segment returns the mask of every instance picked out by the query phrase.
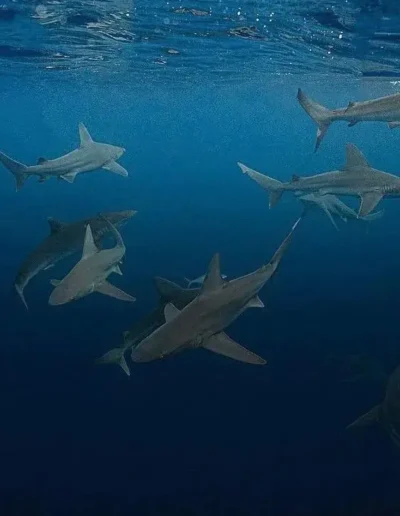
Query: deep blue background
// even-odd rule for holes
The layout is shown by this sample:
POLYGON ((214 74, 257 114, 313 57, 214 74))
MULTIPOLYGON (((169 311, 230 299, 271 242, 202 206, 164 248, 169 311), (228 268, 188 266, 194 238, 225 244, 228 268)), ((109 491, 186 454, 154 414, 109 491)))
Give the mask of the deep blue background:
POLYGON ((232 277, 250 272, 270 258, 302 209, 289 194, 270 212, 265 191, 240 172, 237 161, 278 178, 330 170, 343 164, 345 142, 357 143, 375 168, 399 174, 400 132, 391 131, 383 124, 333 125, 317 154, 313 154, 315 126, 296 102, 297 86, 331 107, 396 91, 392 84, 284 80, 237 87, 189 86, 185 89, 141 89, 133 86, 50 80, 38 84, 2 78, 0 139, 2 151, 27 164, 35 163, 39 156, 54 158, 78 145, 77 122, 84 121, 95 140, 122 145, 128 150, 120 161, 131 173, 127 179, 102 171, 78 177, 75 183, 29 180, 18 194, 10 173, 0 169, 0 190, 2 249, 0 268, 1 347, 0 352, 0 514, 208 514, 300 515, 397 514, 399 510, 400 455, 380 427, 346 433, 345 426, 382 399, 383 386, 372 382, 340 383, 331 359, 362 352, 391 370, 399 362, 400 206, 397 200, 384 200, 385 217, 367 227, 361 223, 342 224, 338 234, 324 214, 312 214, 303 221, 277 274, 261 294, 267 308, 247 311, 228 331, 231 337, 268 359, 268 365, 259 369, 198 350, 151 364, 133 365, 130 379, 117 368, 94 366, 94 359, 121 342, 121 333, 157 303, 151 277, 159 275, 178 281, 203 274, 214 251, 221 252, 223 272, 232 277), (96 294, 62 307, 48 307, 51 277, 61 278, 76 261, 77 256, 36 277, 25 291, 30 310, 28 314, 11 286, 24 256, 48 233, 46 217, 51 216, 65 221, 81 219, 103 210, 138 209, 138 214, 122 229, 127 249, 122 276, 112 280, 138 299, 132 306, 96 294))

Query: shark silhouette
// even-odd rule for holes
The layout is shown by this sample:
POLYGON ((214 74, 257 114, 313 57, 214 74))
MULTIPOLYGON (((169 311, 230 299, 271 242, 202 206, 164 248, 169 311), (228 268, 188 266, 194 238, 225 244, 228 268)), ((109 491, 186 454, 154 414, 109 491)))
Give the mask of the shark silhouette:
POLYGON ((360 122, 372 121, 375 122, 387 122, 390 129, 396 128, 400 126, 400 93, 362 102, 350 102, 347 107, 334 110, 328 109, 305 95, 303 91, 299 88, 297 98, 302 107, 318 126, 317 133, 317 137, 315 147, 315 151, 317 151, 331 123, 337 121, 348 121, 350 128, 360 122))
POLYGON ((12 172, 15 177, 17 192, 21 189, 26 179, 30 176, 38 176, 40 181, 44 181, 50 177, 54 177, 61 178, 71 183, 73 183, 77 174, 96 170, 102 168, 119 175, 127 176, 128 172, 120 165, 116 161, 125 152, 124 148, 102 143, 98 143, 93 140, 83 123, 79 123, 80 147, 65 155, 55 159, 48 160, 40 157, 37 165, 27 166, 12 159, 0 151, 0 160, 6 168, 12 172))

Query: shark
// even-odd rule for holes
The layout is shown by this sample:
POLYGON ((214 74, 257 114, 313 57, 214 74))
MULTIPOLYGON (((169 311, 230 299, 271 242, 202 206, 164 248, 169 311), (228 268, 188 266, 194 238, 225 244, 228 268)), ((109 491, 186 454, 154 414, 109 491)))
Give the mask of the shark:
MULTIPOLYGON (((187 287, 190 288, 194 286, 194 285, 198 285, 201 286, 204 282, 206 275, 206 274, 203 275, 198 277, 194 279, 184 278, 185 282, 187 283, 187 287)), ((226 279, 227 277, 226 275, 222 274, 221 275, 222 279, 226 279)))
POLYGON ((112 248, 99 250, 94 241, 92 230, 89 223, 86 227, 85 237, 82 256, 80 260, 62 280, 51 280, 51 284, 55 287, 50 296, 49 301, 49 305, 62 305, 72 301, 86 296, 94 292, 98 292, 123 301, 134 302, 136 299, 113 285, 107 281, 108 276, 114 272, 123 275, 119 266, 125 254, 125 245, 119 232, 115 227, 108 219, 103 218, 116 240, 116 245, 112 248))
POLYGON ((164 310, 167 303, 173 303, 178 309, 182 309, 195 299, 201 289, 197 288, 183 288, 175 283, 164 278, 159 277, 155 277, 154 281, 159 297, 158 306, 151 312, 138 321, 128 330, 123 332, 122 345, 112 349, 96 360, 97 364, 118 364, 126 374, 130 377, 130 370, 125 357, 126 353, 137 345, 145 338, 158 328, 165 323, 164 310))
POLYGON ((366 413, 347 426, 348 429, 367 426, 377 422, 386 430, 394 444, 398 447, 400 447, 400 366, 398 366, 389 377, 387 382, 385 394, 382 402, 374 407, 366 413))
POLYGON ((113 212, 105 213, 101 216, 97 216, 70 223, 64 222, 51 217, 47 218, 50 230, 50 234, 31 252, 27 256, 20 267, 14 282, 14 286, 27 310, 29 308, 24 295, 24 290, 30 281, 38 274, 42 271, 52 268, 54 265, 78 251, 81 247, 84 239, 86 226, 90 225, 95 243, 99 246, 102 239, 110 234, 110 229, 104 219, 106 219, 116 226, 122 225, 138 212, 132 210, 113 212))
POLYGON ((259 292, 276 271, 282 258, 290 243, 294 231, 300 220, 299 218, 269 262, 250 274, 228 281, 224 281, 221 276, 220 259, 218 252, 211 260, 205 280, 198 295, 187 305, 181 310, 172 303, 166 303, 164 310, 165 323, 153 332, 132 349, 131 358, 133 362, 142 363, 164 358, 187 349, 203 348, 226 357, 245 363, 257 365, 264 365, 266 360, 245 348, 231 339, 224 331, 234 321, 249 307, 264 307, 258 296, 259 292))
POLYGON ((305 193, 312 192, 317 192, 322 195, 328 194, 352 196, 359 197, 361 200, 358 217, 364 217, 373 211, 384 196, 400 197, 400 177, 395 175, 372 168, 363 154, 355 145, 347 143, 346 148, 346 161, 344 166, 340 169, 314 175, 301 177, 293 175, 292 180, 284 183, 276 179, 269 177, 254 170, 239 162, 238 165, 243 173, 247 175, 262 187, 269 192, 269 207, 271 208, 278 203, 283 193, 287 191, 294 192, 301 191, 305 193))
POLYGON ((339 231, 339 229, 334 219, 334 216, 340 217, 345 223, 349 220, 358 220, 366 222, 370 222, 382 218, 384 214, 384 210, 379 211, 362 217, 358 217, 357 213, 336 196, 332 194, 320 195, 318 192, 305 194, 299 192, 298 198, 303 204, 306 211, 310 208, 316 207, 322 210, 327 216, 335 228, 339 231))
POLYGON ((28 166, 12 159, 4 153, 0 152, 0 162, 14 175, 16 182, 16 190, 19 191, 29 176, 38 176, 41 183, 48 178, 53 177, 61 178, 72 184, 78 174, 93 171, 101 168, 125 177, 128 176, 128 171, 116 162, 125 152, 124 148, 108 144, 95 142, 90 135, 82 121, 79 125, 80 147, 58 158, 52 159, 39 158, 36 165, 28 166))
POLYGON ((297 98, 301 106, 317 125, 317 134, 314 152, 317 151, 326 133, 332 122, 339 121, 347 121, 350 128, 358 123, 370 121, 375 122, 387 122, 390 129, 392 129, 400 127, 400 93, 361 102, 349 102, 348 106, 340 109, 331 110, 316 102, 310 98, 300 89, 298 89, 297 98))

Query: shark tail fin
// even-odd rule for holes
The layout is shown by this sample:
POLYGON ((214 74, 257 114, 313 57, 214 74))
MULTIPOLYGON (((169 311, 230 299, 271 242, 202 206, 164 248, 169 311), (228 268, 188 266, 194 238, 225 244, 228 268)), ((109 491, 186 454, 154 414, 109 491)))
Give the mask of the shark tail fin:
POLYGON ((24 183, 28 176, 27 171, 28 167, 25 165, 12 159, 0 151, 0 162, 14 175, 16 182, 16 190, 19 191, 22 187, 24 183))
POLYGON ((23 288, 20 286, 16 284, 15 287, 15 288, 23 303, 26 309, 28 310, 28 306, 23 292, 23 288))
POLYGON ((381 405, 376 405, 369 411, 358 418, 353 422, 347 426, 347 429, 358 427, 362 427, 369 426, 379 421, 381 416, 381 405))
POLYGON ((282 258, 290 244, 295 230, 301 220, 301 217, 297 219, 297 220, 292 227, 289 233, 285 238, 271 259, 268 265, 272 267, 275 272, 282 258))
POLYGON ((299 87, 297 95, 297 98, 300 104, 307 113, 313 120, 318 126, 317 133, 315 148, 315 152, 317 151, 333 119, 333 112, 327 108, 319 104, 304 94, 304 93, 299 87))
POLYGON ((96 364, 115 364, 119 365, 124 372, 130 377, 130 371, 125 358, 124 354, 125 350, 122 348, 114 348, 109 351, 95 361, 96 364))
POLYGON ((273 208, 279 201, 284 191, 283 184, 281 181, 260 173, 254 170, 239 162, 238 161, 238 165, 243 173, 247 175, 257 183, 264 189, 269 192, 269 208, 273 208))

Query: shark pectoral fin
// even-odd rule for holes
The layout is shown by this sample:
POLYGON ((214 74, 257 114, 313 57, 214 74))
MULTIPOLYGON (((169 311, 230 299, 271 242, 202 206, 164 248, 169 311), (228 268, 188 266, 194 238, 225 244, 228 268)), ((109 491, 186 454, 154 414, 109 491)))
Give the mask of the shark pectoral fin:
POLYGON ((264 304, 258 295, 257 295, 250 300, 246 306, 246 308, 264 308, 264 304))
POLYGON ((217 252, 213 257, 209 265, 208 270, 201 289, 201 294, 213 291, 222 285, 224 281, 221 276, 220 265, 220 257, 217 252))
POLYGON ((68 182, 72 184, 74 181, 78 172, 69 172, 71 173, 64 174, 60 176, 63 179, 68 182))
POLYGON ((50 264, 43 269, 45 271, 46 271, 54 267, 54 263, 53 263, 51 264, 50 264))
POLYGON ((85 237, 84 242, 82 255, 81 259, 84 260, 98 253, 99 251, 94 241, 92 231, 89 223, 86 227, 85 237))
POLYGON ((116 287, 107 281, 105 281, 99 285, 96 285, 93 291, 124 301, 131 302, 135 302, 137 298, 135 298, 116 287))
POLYGON ((128 176, 128 173, 126 169, 120 165, 115 161, 111 161, 102 167, 104 169, 119 175, 126 177, 128 176))
POLYGON ((51 282, 50 283, 51 285, 56 287, 57 286, 61 283, 61 280, 53 279, 49 281, 51 282))
POLYGON ((400 127, 400 122, 389 122, 388 125, 390 129, 394 129, 400 127))
POLYGON ((375 192, 369 192, 361 195, 361 203, 358 215, 358 217, 364 217, 374 210, 377 205, 381 200, 383 196, 381 193, 375 192))
POLYGON ((333 225, 338 232, 339 230, 339 229, 331 213, 328 208, 324 205, 323 204, 322 208, 325 213, 328 217, 333 225))
POLYGON ((346 162, 344 170, 351 170, 355 167, 366 167, 371 168, 367 160, 358 148, 353 144, 346 144, 346 162))
POLYGON ((47 220, 50 227, 50 230, 51 234, 57 233, 58 232, 64 229, 69 225, 51 217, 48 217, 47 220))
POLYGON ((376 405, 369 411, 358 418, 353 422, 346 427, 348 429, 356 427, 359 427, 368 426, 379 421, 381 413, 381 405, 376 405))
POLYGON ((202 347, 210 351, 241 362, 252 364, 263 365, 267 362, 262 358, 243 347, 231 339, 229 336, 222 332, 220 332, 212 336, 202 343, 202 347))
POLYGON ((84 146, 92 142, 93 142, 93 140, 90 135, 87 129, 83 123, 81 122, 80 122, 78 128, 79 126, 80 145, 83 146, 84 146))
POLYGON ((173 303, 169 303, 165 306, 164 310, 164 314, 166 323, 174 319, 180 312, 181 311, 172 304, 173 303))
POLYGON ((125 358, 124 353, 124 348, 114 348, 103 355, 103 356, 96 360, 96 364, 115 364, 119 365, 126 374, 130 377, 130 371, 125 358))

